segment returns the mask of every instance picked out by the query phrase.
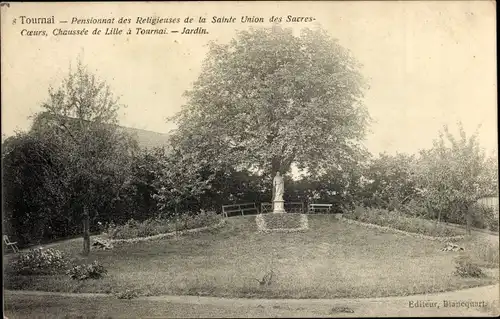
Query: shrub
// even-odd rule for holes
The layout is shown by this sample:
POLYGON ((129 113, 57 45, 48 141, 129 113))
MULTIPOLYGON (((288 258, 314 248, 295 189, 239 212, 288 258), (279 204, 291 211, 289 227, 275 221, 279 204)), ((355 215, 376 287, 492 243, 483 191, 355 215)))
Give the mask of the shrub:
POLYGON ((489 221, 488 225, 488 229, 491 231, 499 232, 499 216, 497 215, 489 221))
POLYGON ((117 225, 113 222, 109 222, 111 223, 107 223, 105 227, 105 235, 110 238, 115 238, 117 233, 119 229, 118 230, 117 225))
POLYGON ((186 213, 182 215, 178 218, 178 226, 179 226, 177 230, 182 230, 198 228, 204 227, 215 224, 220 220, 220 216, 219 216, 214 212, 208 212, 202 211, 198 214, 186 213))
POLYGON ((67 273, 72 279, 79 280, 94 279, 98 279, 105 275, 107 271, 102 264, 97 261, 92 262, 94 263, 88 264, 76 265, 67 271, 67 273))
POLYGON ((139 296, 139 293, 135 290, 131 289, 127 289, 123 291, 121 291, 115 294, 118 299, 131 299, 135 298, 139 296))
POLYGON ((159 234, 160 225, 158 221, 154 219, 149 219, 137 225, 137 237, 145 237, 159 234))
POLYGON ((483 205, 476 204, 471 207, 472 222, 472 226, 477 228, 484 229, 489 229, 494 231, 498 231, 498 221, 499 223, 498 216, 494 208, 483 205))
POLYGON ((482 277, 485 275, 484 274, 480 267, 475 263, 472 260, 469 256, 459 256, 459 258, 457 258, 455 262, 456 262, 455 268, 456 268, 455 274, 460 276, 463 277, 472 277, 477 278, 482 277))
POLYGON ((133 238, 138 237, 139 233, 139 227, 140 223, 132 219, 130 219, 124 225, 120 226, 116 226, 108 232, 110 237, 110 238, 117 239, 122 239, 133 238))
POLYGON ((39 248, 20 253, 12 259, 9 266, 11 271, 18 274, 27 275, 39 275, 54 274, 62 272, 69 266, 69 258, 59 250, 49 248, 49 249, 39 248))
POLYGON ((430 212, 429 212, 425 206, 425 203, 422 202, 422 200, 412 199, 411 200, 401 206, 400 211, 409 216, 410 217, 426 218, 430 218, 431 216, 430 212))

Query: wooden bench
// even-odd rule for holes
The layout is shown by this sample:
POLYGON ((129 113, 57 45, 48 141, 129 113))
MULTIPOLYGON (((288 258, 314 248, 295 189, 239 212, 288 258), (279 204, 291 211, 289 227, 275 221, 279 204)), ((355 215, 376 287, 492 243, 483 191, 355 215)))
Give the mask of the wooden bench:
POLYGON ((242 203, 244 204, 240 204, 224 205, 222 207, 222 212, 223 216, 228 217, 229 212, 230 213, 239 213, 243 216, 245 212, 254 211, 258 215, 259 211, 255 203, 242 203))
POLYGON ((318 204, 310 203, 309 206, 308 212, 311 213, 320 213, 324 212, 328 213, 331 211, 333 204, 318 204))

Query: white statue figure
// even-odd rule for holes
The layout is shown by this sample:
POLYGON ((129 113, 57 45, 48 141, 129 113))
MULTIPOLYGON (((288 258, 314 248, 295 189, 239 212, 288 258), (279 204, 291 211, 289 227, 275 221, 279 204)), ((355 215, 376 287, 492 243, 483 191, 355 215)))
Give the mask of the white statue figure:
POLYGON ((284 187, 284 181, 280 174, 280 172, 277 172, 275 177, 274 178, 273 182, 274 192, 274 201, 283 201, 284 187))

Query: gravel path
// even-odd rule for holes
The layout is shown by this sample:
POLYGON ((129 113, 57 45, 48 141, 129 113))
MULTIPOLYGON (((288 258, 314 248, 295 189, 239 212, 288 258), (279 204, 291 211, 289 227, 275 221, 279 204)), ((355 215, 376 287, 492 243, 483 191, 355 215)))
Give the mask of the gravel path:
MULTIPOLYGON (((46 301, 50 297, 60 298, 68 304, 58 304, 71 313, 71 307, 85 300, 92 303, 93 307, 103 316, 110 316, 114 318, 126 318, 155 316, 180 317, 265 317, 318 316, 322 317, 333 316, 351 317, 368 316, 476 316, 499 315, 499 284, 491 286, 473 288, 452 292, 404 297, 370 298, 362 299, 249 299, 185 296, 165 296, 141 297, 131 300, 119 300, 112 296, 101 294, 83 294, 57 293, 33 291, 5 291, 6 306, 12 303, 30 304, 30 300, 42 299, 46 301), (468 307, 464 304, 460 307, 446 307, 445 301, 466 301, 485 302, 484 306, 480 305, 468 307), (78 298, 79 302, 69 302, 78 298)), ((18 311, 11 313, 17 318, 25 318, 18 311)), ((43 302, 39 305, 41 313, 45 312, 43 302)), ((36 309, 31 308, 31 316, 36 309)), ((10 312, 7 306, 6 311, 10 312)))

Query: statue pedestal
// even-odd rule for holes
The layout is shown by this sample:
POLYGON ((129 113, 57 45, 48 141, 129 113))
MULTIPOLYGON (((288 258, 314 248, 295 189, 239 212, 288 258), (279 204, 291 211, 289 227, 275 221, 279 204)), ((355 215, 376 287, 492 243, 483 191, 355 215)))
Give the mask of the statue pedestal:
POLYGON ((274 206, 273 213, 286 213, 286 211, 284 209, 284 201, 282 200, 275 200, 274 202, 273 200, 274 206))

